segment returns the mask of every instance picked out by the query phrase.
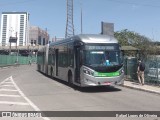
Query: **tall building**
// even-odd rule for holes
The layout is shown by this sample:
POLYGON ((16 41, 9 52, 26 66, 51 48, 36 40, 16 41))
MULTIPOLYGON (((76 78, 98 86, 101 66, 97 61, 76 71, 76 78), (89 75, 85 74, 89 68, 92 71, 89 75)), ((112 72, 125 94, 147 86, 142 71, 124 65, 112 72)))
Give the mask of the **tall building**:
POLYGON ((11 46, 24 46, 28 45, 29 31, 28 27, 29 25, 29 14, 26 12, 2 12, 1 19, 1 23, 0 40, 0 46, 10 46, 10 42, 11 42, 11 46), (12 38, 16 38, 16 43, 15 40, 12 44, 11 39, 12 38))
POLYGON ((36 26, 30 26, 29 33, 29 43, 32 45, 45 45, 49 43, 49 35, 47 31, 48 30, 43 30, 40 28, 36 26))

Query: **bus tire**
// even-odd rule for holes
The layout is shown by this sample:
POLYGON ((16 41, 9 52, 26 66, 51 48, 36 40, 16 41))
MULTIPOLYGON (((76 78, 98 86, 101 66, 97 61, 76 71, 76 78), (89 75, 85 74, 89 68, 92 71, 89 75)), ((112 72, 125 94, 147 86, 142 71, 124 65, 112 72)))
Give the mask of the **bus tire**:
POLYGON ((53 70, 52 66, 50 70, 51 74, 50 72, 52 78, 53 76, 53 70))
POLYGON ((73 83, 72 74, 69 70, 68 77, 68 82, 69 86, 73 86, 73 83))

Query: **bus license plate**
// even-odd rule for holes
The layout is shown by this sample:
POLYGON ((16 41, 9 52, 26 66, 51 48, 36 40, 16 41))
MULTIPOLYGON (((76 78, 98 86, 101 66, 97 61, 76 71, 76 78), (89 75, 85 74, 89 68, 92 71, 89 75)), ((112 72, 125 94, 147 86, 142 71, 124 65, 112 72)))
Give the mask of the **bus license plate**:
POLYGON ((104 82, 105 85, 111 85, 111 83, 109 82, 104 82))

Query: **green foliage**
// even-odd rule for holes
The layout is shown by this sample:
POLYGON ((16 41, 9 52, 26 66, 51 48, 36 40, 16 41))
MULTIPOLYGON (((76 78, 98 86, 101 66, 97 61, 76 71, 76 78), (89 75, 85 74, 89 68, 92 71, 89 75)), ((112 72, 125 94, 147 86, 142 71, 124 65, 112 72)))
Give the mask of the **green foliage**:
POLYGON ((118 40, 121 46, 127 46, 129 45, 137 48, 140 49, 140 53, 142 57, 146 57, 149 54, 153 54, 157 53, 157 49, 158 50, 156 46, 157 45, 154 45, 152 41, 150 41, 152 40, 148 38, 135 32, 127 30, 128 29, 125 29, 114 33, 114 35, 118 40))

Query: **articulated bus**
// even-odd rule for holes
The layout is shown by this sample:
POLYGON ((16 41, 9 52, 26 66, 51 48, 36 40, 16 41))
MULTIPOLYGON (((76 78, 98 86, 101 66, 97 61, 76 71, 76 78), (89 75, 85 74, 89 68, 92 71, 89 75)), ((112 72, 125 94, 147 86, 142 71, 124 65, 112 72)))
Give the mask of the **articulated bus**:
POLYGON ((59 41, 51 43, 43 48, 44 49, 39 50, 37 56, 37 69, 41 72, 54 78, 57 78, 61 80, 67 81, 69 84, 78 86, 82 87, 97 86, 103 86, 119 84, 123 84, 124 71, 123 68, 122 57, 120 49, 118 42, 114 37, 106 35, 83 34, 82 34, 80 35, 76 35, 72 37, 59 41))

